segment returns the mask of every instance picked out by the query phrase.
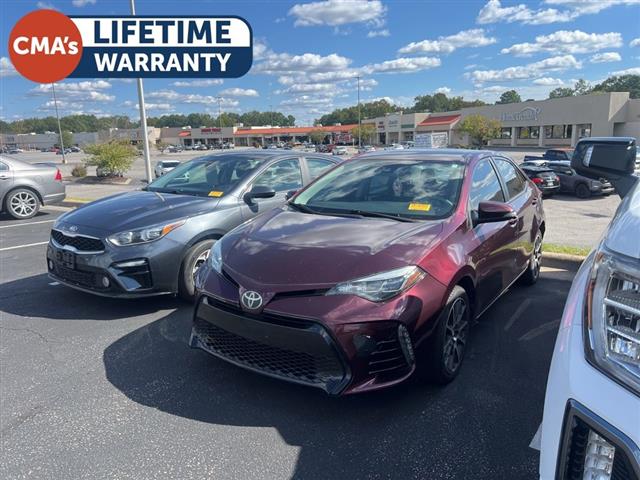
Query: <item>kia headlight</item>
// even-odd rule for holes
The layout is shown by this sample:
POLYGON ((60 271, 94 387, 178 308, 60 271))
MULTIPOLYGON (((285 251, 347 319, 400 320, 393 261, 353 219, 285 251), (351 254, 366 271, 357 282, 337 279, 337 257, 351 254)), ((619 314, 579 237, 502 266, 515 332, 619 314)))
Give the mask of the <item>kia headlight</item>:
POLYGON ((150 227, 122 232, 110 236, 106 239, 111 243, 117 246, 124 246, 140 244, 151 242, 159 239, 176 229, 185 224, 186 220, 181 220, 181 221, 165 224, 155 225, 150 227))
POLYGON ((210 252, 208 259, 210 265, 217 273, 222 274, 222 258, 221 245, 221 241, 217 240, 213 245, 210 252))
POLYGON ((596 255, 588 284, 584 327, 585 339, 585 350, 587 358, 595 367, 636 393, 640 395, 640 269, 637 260, 627 258, 601 249, 596 255))
POLYGON ((329 290, 325 295, 355 295, 374 302, 378 302, 386 300, 406 291, 426 276, 425 272, 417 266, 408 266, 397 269, 373 275, 338 284, 329 290))

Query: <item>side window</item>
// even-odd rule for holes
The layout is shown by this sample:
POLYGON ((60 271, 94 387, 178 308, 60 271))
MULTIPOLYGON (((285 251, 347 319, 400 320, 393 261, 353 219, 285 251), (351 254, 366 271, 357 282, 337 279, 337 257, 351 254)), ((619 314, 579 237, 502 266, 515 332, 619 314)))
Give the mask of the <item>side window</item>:
POLYGON ((0 162, 0 171, 8 171, 9 169, 7 165, 2 162, 0 162))
POLYGON ((328 160, 319 158, 310 158, 306 158, 308 168, 310 176, 312 180, 316 178, 322 174, 334 165, 334 163, 328 160))
POLYGON ((522 175, 517 171, 516 167, 507 160, 496 158, 494 161, 499 172, 507 187, 509 198, 512 198, 525 190, 526 186, 526 182, 522 175))
POLYGON ((302 187, 302 175, 298 159, 288 159, 276 163, 268 168, 254 181, 253 185, 266 186, 271 187, 277 192, 293 190, 298 189, 302 187))
POLYGON ((498 177, 491 164, 488 160, 481 160, 474 170, 472 178, 472 184, 470 194, 469 206, 470 210, 477 210, 478 206, 481 201, 497 201, 504 202, 504 197, 498 177))

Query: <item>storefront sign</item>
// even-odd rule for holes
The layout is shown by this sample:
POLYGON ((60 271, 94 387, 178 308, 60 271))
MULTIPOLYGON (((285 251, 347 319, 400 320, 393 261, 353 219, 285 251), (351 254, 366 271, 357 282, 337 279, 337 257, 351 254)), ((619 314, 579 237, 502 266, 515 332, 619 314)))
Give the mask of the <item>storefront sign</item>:
POLYGON ((502 113, 500 120, 503 122, 509 122, 532 121, 538 121, 541 112, 541 108, 526 107, 519 112, 515 113, 502 113))

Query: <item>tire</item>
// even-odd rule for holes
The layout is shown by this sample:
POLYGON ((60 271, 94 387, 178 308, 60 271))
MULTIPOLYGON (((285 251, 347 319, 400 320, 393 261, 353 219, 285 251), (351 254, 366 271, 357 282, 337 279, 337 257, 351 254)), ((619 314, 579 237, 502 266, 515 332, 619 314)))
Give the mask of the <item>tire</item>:
POLYGON ((425 346, 423 361, 421 366, 422 372, 422 378, 430 382, 443 385, 451 382, 459 373, 464 357, 469 336, 471 315, 469 301, 466 291, 457 284, 450 294, 446 304, 438 319, 438 324, 425 346))
POLYGON ((528 267, 519 279, 519 283, 526 286, 531 286, 535 284, 539 278, 542 255, 542 236, 539 231, 534 241, 534 248, 530 258, 528 267))
POLYGON ((179 275, 178 284, 178 294, 186 301, 193 302, 195 293, 195 289, 194 278, 195 272, 201 263, 207 260, 209 252, 216 240, 204 240, 193 245, 186 253, 183 259, 179 275))
POLYGON ((591 192, 589 188, 586 184, 583 183, 579 183, 575 188, 575 193, 578 198, 585 199, 590 197, 591 196, 591 192))
POLYGON ((10 192, 5 199, 5 210, 14 218, 20 220, 32 218, 37 214, 40 208, 40 202, 37 195, 34 191, 27 189, 19 188, 10 192))

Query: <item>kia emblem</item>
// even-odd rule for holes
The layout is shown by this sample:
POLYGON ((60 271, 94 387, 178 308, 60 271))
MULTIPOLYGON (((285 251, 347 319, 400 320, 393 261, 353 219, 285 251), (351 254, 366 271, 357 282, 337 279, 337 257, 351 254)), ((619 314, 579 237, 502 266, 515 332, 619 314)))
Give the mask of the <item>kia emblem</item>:
POLYGON ((242 294, 241 299, 242 305, 246 308, 250 310, 256 310, 260 308, 263 303, 263 299, 261 295, 257 292, 253 291, 246 291, 242 294))

